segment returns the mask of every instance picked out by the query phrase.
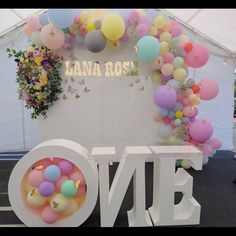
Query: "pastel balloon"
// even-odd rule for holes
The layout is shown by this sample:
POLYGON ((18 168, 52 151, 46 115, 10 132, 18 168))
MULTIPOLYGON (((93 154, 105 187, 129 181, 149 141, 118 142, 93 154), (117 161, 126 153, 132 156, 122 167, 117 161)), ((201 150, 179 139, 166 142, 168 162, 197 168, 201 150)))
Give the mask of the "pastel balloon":
POLYGON ((66 197, 71 197, 75 196, 77 192, 77 188, 74 180, 67 180, 63 182, 61 186, 61 193, 66 197))
POLYGON ((199 142, 204 142, 206 141, 212 136, 213 132, 213 128, 211 124, 206 120, 198 119, 200 120, 196 120, 190 124, 189 129, 189 131, 191 138, 199 142))
POLYGON ((205 80, 200 81, 199 86, 200 84, 200 90, 199 95, 200 93, 200 98, 204 100, 210 100, 216 97, 219 91, 219 86, 217 82, 213 80, 209 79, 205 79, 205 80))
POLYGON ((204 144, 200 146, 202 150, 203 154, 203 157, 207 157, 212 156, 213 152, 213 149, 211 145, 208 144, 204 144))
POLYGON ((184 59, 185 61, 188 65, 189 66, 193 68, 199 68, 205 65, 207 62, 209 58, 209 54, 208 49, 204 46, 200 44, 193 44, 193 46, 190 52, 187 53, 185 58, 184 59))
POLYGON ((143 24, 147 26, 147 28, 150 28, 152 25, 152 20, 150 16, 148 15, 141 15, 140 17, 139 24, 143 24))
POLYGON ((164 64, 164 61, 162 56, 158 56, 156 60, 150 63, 150 65, 152 70, 157 70, 161 69, 164 64))
POLYGON ((43 221, 49 224, 53 224, 54 223, 58 220, 59 220, 60 216, 60 214, 53 211, 50 206, 45 206, 47 207, 44 207, 43 211, 42 209, 41 217, 43 221))
POLYGON ((29 36, 32 34, 33 30, 29 25, 25 24, 23 28, 24 33, 28 35, 29 36))
POLYGON ((200 104, 201 100, 202 99, 198 98, 200 97, 195 94, 191 94, 189 97, 189 101, 190 101, 192 105, 196 105, 200 104))
POLYGON ((65 28, 70 27, 68 26, 72 25, 75 16, 75 12, 71 9, 48 9, 48 17, 51 23, 55 26, 62 29, 65 28))
POLYGON ((58 167, 60 168, 61 172, 65 174, 70 174, 68 173, 72 172, 73 168, 74 168, 74 164, 67 160, 61 160, 60 162, 59 160, 58 167))
POLYGON ((154 61, 157 57, 160 51, 160 45, 158 39, 152 36, 145 36, 138 40, 137 45, 137 55, 139 59, 146 61, 154 61))
POLYGON ((173 37, 178 37, 182 32, 182 28, 179 24, 175 24, 172 28, 171 33, 173 37))
POLYGON ((210 145, 212 145, 210 146, 214 149, 219 149, 222 145, 222 141, 216 138, 214 138, 210 139, 207 143, 210 145))
POLYGON ((76 196, 80 197, 84 195, 86 192, 86 185, 80 185, 76 196))
POLYGON ((46 181, 44 181, 44 182, 40 184, 39 191, 41 196, 46 197, 47 197, 53 194, 55 190, 55 185, 53 183, 46 181))
POLYGON ((164 32, 170 32, 172 28, 172 26, 171 22, 166 22, 166 24, 162 27, 164 28, 162 28, 164 32))
POLYGON ((171 110, 169 110, 168 113, 168 117, 169 119, 173 119, 175 116, 175 112, 171 110))
POLYGON ((58 165, 58 164, 61 160, 65 160, 63 158, 55 157, 53 159, 53 164, 58 165))
POLYGON ((48 17, 47 12, 43 12, 43 13, 39 15, 39 20, 41 25, 43 26, 49 23, 48 21, 48 17))
POLYGON ((177 102, 174 107, 173 109, 176 113, 176 111, 181 111, 183 108, 184 107, 182 103, 177 102))
POLYGON ((162 74, 165 76, 170 76, 172 74, 173 70, 174 69, 172 64, 168 63, 167 63, 163 65, 161 69, 162 74))
POLYGON ((62 183, 69 179, 67 176, 61 176, 55 183, 56 191, 59 192, 61 191, 61 187, 62 183))
POLYGON ((127 19, 128 19, 128 23, 131 24, 139 22, 140 18, 139 13, 135 10, 133 10, 129 12, 127 19))
POLYGON ((161 123, 158 129, 158 133, 160 136, 160 137, 164 138, 168 138, 172 136, 173 134, 173 130, 171 126, 167 124, 162 123, 162 125, 161 123))
POLYGON ((42 44, 41 35, 41 33, 39 32, 32 32, 31 36, 32 44, 34 44, 38 46, 42 46, 43 42, 42 44))
POLYGON ((65 41, 65 37, 64 32, 60 29, 53 26, 52 24, 48 24, 43 27, 41 31, 41 39, 45 46, 49 48, 49 49, 56 50, 62 47, 65 41))
POLYGON ((153 26, 152 26, 149 28, 148 35, 152 36, 156 36, 157 34, 157 29, 153 26))
POLYGON ((164 58, 163 56, 165 63, 171 63, 174 59, 174 54, 170 52, 166 52, 168 53, 164 54, 164 58))
POLYGON ((83 185, 85 185, 85 181, 86 182, 84 177, 82 173, 80 172, 82 171, 77 171, 73 173, 72 174, 70 177, 71 179, 75 181, 75 182, 79 180, 80 182, 80 186, 83 185))
POLYGON ((169 47, 168 43, 164 41, 165 42, 160 42, 160 55, 163 55, 167 53, 168 51, 169 53, 169 47))
POLYGON ((192 117, 196 115, 198 112, 196 107, 189 106, 185 106, 183 109, 183 112, 184 116, 188 117, 192 117))
POLYGON ((59 193, 55 195, 50 202, 51 209, 55 212, 62 212, 66 210, 68 208, 69 204, 69 198, 68 198, 64 196, 62 195, 64 194, 59 193))
POLYGON ((170 109, 174 106, 177 100, 177 96, 175 90, 167 86, 162 86, 157 89, 156 90, 154 96, 154 100, 157 106, 162 107, 160 108, 170 109))
POLYGON ((162 76, 162 80, 165 82, 167 82, 172 79, 172 76, 162 76))
POLYGON ((180 83, 176 80, 172 79, 168 81, 166 85, 171 88, 175 90, 179 89, 180 85, 180 83))
POLYGON ((59 167, 55 165, 51 165, 47 167, 44 172, 44 176, 46 180, 52 182, 56 181, 60 178, 61 174, 61 171, 59 167))
POLYGON ((27 203, 31 206, 37 208, 39 208, 43 206, 46 202, 47 198, 42 197, 39 193, 38 189, 34 188, 30 190, 27 195, 27 203))
POLYGON ((42 170, 39 170, 35 169, 31 171, 30 172, 28 176, 28 180, 30 185, 36 188, 38 188, 40 185, 44 180, 44 175, 42 170))
POLYGON ((106 13, 106 9, 91 9, 90 11, 90 15, 95 18, 98 19, 103 19, 106 13))
POLYGON ((41 27, 39 19, 40 18, 36 15, 32 15, 30 16, 29 17, 27 23, 27 24, 32 30, 32 32, 39 31, 41 27))
POLYGON ((175 57, 172 63, 175 69, 178 68, 182 67, 183 63, 183 59, 180 57, 175 57))
POLYGON ((175 119, 173 123, 174 123, 175 126, 180 126, 182 123, 180 119, 175 119))
POLYGON ((177 110, 175 114, 176 118, 181 119, 182 119, 183 116, 183 112, 178 110, 178 112, 177 110))
POLYGON ((181 162, 181 166, 185 169, 187 169, 191 168, 191 162, 188 160, 182 160, 181 162))
POLYGON ((87 23, 87 22, 90 17, 90 13, 87 11, 83 11, 82 13, 81 11, 80 18, 82 23, 87 23))
POLYGON ((185 82, 185 86, 191 88, 192 88, 192 85, 193 87, 195 83, 194 79, 189 79, 185 82))
POLYGON ((108 13, 104 18, 102 22, 102 25, 101 30, 107 39, 111 39, 109 40, 115 41, 121 38, 125 32, 125 23, 122 17, 115 13, 108 13))
POLYGON ((135 30, 136 34, 140 37, 142 37, 148 34, 148 27, 144 24, 139 24, 136 28, 135 30))
POLYGON ((164 17, 163 16, 159 16, 155 18, 154 22, 154 26, 158 29, 160 29, 165 25, 166 21, 164 17))
POLYGON ((163 108, 160 108, 159 111, 159 116, 162 117, 166 117, 168 114, 168 110, 163 108))
POLYGON ((171 43, 172 37, 171 33, 167 32, 163 32, 160 36, 160 42, 163 42, 164 41, 168 43, 169 45, 170 41, 171 43))
POLYGON ((182 122, 183 125, 187 125, 190 121, 188 117, 183 117, 181 122, 182 122))
POLYGON ((186 70, 183 68, 176 68, 178 69, 174 69, 173 74, 173 78, 179 81, 182 81, 186 78, 187 74, 186 70))
POLYGON ((69 200, 69 204, 67 208, 63 213, 64 215, 69 216, 75 213, 78 208, 78 202, 73 198, 72 198, 69 200))

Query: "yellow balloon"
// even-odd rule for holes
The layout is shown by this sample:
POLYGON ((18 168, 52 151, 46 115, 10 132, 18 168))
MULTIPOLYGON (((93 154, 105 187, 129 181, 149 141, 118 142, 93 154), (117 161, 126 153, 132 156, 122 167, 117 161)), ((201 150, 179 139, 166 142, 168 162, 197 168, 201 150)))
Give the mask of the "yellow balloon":
POLYGON ((169 52, 169 46, 167 42, 160 42, 160 55, 164 55, 165 53, 169 52))
POLYGON ((183 115, 183 112, 181 111, 176 111, 175 116, 177 117, 175 118, 182 119, 183 115))
POLYGON ((173 78, 179 81, 182 81, 186 78, 187 74, 186 70, 182 68, 178 68, 174 70, 173 74, 173 78))
POLYGON ((150 36, 156 36, 158 32, 156 28, 153 26, 151 26, 148 33, 150 36))
POLYGON ((171 43, 172 37, 171 33, 167 32, 163 32, 160 36, 160 42, 167 42, 169 45, 171 43))
POLYGON ((93 17, 91 17, 87 20, 87 24, 94 24, 97 19, 93 17))
POLYGON ((88 24, 86 28, 87 28, 87 31, 90 31, 95 29, 95 25, 91 23, 89 24, 88 24))
POLYGON ((90 16, 96 18, 97 19, 101 19, 99 20, 103 19, 106 14, 106 10, 104 9, 91 9, 90 12, 90 16))
POLYGON ((125 23, 122 17, 115 13, 110 13, 104 17, 101 28, 101 30, 107 39, 114 41, 115 41, 121 38, 125 32, 125 23))
POLYGON ((160 16, 159 16, 155 18, 154 22, 154 26, 158 29, 164 28, 163 27, 166 23, 166 21, 164 17, 160 16))
POLYGON ((200 97, 194 94, 191 94, 188 98, 192 105, 196 105, 200 104, 201 100, 200 97))
POLYGON ((186 35, 182 35, 179 37, 181 42, 189 42, 189 37, 186 35))
POLYGON ((80 18, 82 23, 87 23, 87 22, 90 17, 90 15, 88 11, 83 11, 82 13, 81 11, 80 18))
POLYGON ((187 169, 191 168, 191 162, 188 160, 182 160, 181 162, 181 166, 185 169, 187 169))

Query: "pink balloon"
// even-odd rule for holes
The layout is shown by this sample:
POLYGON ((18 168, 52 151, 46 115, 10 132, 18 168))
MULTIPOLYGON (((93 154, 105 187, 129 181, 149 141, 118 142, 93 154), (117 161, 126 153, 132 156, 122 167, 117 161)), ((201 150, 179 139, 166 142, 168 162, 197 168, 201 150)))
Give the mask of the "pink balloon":
POLYGON ((55 50, 60 49, 63 45, 65 41, 65 37, 64 32, 60 29, 53 26, 52 24, 48 24, 43 27, 41 31, 41 39, 42 41, 45 45, 47 47, 50 49, 55 50))
POLYGON ((200 44, 193 44, 193 47, 190 52, 187 53, 184 59, 187 65, 193 68, 197 68, 201 67, 206 64, 209 58, 209 54, 208 49, 204 46, 200 44))
POLYGON ((162 107, 160 108, 170 109, 174 106, 177 100, 177 95, 174 89, 171 88, 167 86, 162 86, 157 89, 156 90, 154 96, 154 100, 157 106, 162 107))
POLYGON ((213 149, 209 144, 203 144, 198 146, 202 149, 203 155, 203 157, 207 157, 211 156, 214 150, 213 149))
POLYGON ((71 173, 74 167, 74 164, 69 161, 65 160, 62 160, 58 162, 58 166, 61 170, 62 173, 67 174, 71 173))
POLYGON ((177 92, 177 100, 178 102, 182 102, 184 98, 181 92, 177 92))
POLYGON ((187 98, 183 98, 183 103, 185 106, 189 105, 190 102, 188 98, 186 97, 187 98))
POLYGON ((136 34, 140 37, 146 36, 148 33, 148 27, 144 24, 139 24, 136 28, 135 30, 136 34))
POLYGON ((86 186, 84 185, 80 185, 77 193, 76 196, 80 197, 84 195, 86 191, 86 186))
POLYGON ((38 16, 34 15, 33 15, 28 18, 27 25, 31 28, 33 32, 39 31, 41 27, 40 21, 38 16))
POLYGON ((53 158, 53 162, 56 166, 62 159, 63 161, 63 158, 55 157, 53 158))
POLYGON ((189 129, 189 131, 191 138, 199 142, 204 142, 206 141, 212 136, 213 132, 213 128, 211 124, 207 120, 203 120, 199 119, 201 120, 196 120, 190 124, 189 129))
POLYGON ((44 171, 35 169, 31 171, 28 176, 28 180, 31 186, 36 187, 34 188, 39 188, 40 184, 45 180, 44 177, 43 172, 44 171))
POLYGON ((179 36, 182 32, 182 28, 181 25, 177 24, 175 24, 172 29, 171 32, 172 36, 175 37, 179 36))
POLYGON ((128 18, 128 23, 130 24, 139 22, 140 18, 139 13, 137 11, 133 10, 130 12, 129 12, 128 16, 127 20, 128 18))
POLYGON ((163 59, 164 57, 164 62, 167 63, 171 63, 172 62, 174 58, 174 54, 170 52, 168 52, 164 54, 163 59))
POLYGON ((66 176, 61 176, 55 183, 56 191, 59 192, 61 191, 61 186, 64 181, 68 180, 70 179, 66 176))
POLYGON ((183 109, 183 112, 184 116, 188 117, 192 117, 198 114, 198 111, 196 107, 189 106, 185 106, 183 109))
POLYGON ((222 144, 221 140, 220 140, 216 138, 214 138, 210 139, 207 143, 207 144, 212 145, 210 146, 214 149, 219 149, 222 145, 222 144))
POLYGON ((54 223, 60 218, 60 214, 53 211, 50 206, 46 206, 43 210, 41 214, 42 220, 47 223, 50 224, 54 223))
POLYGON ((172 74, 174 68, 172 64, 168 63, 167 63, 163 65, 161 69, 161 71, 162 75, 167 76, 173 75, 172 74))
POLYGON ((24 25, 23 29, 24 33, 28 35, 28 36, 32 36, 31 35, 33 31, 33 30, 30 26, 26 24, 27 25, 24 25))
POLYGON ((205 79, 205 80, 200 81, 200 90, 199 94, 201 99, 206 100, 210 100, 216 97, 219 91, 219 86, 217 82, 213 80, 209 79, 205 79))
POLYGON ((146 25, 149 29, 152 25, 152 19, 147 15, 143 15, 141 16, 140 17, 139 24, 143 24, 146 25))
POLYGON ((85 181, 86 182, 84 177, 82 173, 79 171, 75 171, 77 172, 72 173, 70 177, 72 180, 76 181, 80 180, 80 185, 85 185, 85 181))

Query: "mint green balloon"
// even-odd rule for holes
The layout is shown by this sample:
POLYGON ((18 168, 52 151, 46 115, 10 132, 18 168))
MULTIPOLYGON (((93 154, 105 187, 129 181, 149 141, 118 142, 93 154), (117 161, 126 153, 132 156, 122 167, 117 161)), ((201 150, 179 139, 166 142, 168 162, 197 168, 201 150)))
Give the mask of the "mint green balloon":
POLYGON ((65 180, 61 186, 61 193, 66 197, 72 197, 76 195, 78 189, 76 188, 75 181, 73 180, 66 180, 66 182, 65 180))
POLYGON ((143 36, 137 43, 137 55, 140 60, 147 61, 154 61, 158 56, 160 52, 160 44, 158 39, 152 36, 143 36))
POLYGON ((172 63, 174 67, 174 68, 178 68, 182 67, 184 61, 183 60, 181 57, 176 57, 173 61, 172 63))

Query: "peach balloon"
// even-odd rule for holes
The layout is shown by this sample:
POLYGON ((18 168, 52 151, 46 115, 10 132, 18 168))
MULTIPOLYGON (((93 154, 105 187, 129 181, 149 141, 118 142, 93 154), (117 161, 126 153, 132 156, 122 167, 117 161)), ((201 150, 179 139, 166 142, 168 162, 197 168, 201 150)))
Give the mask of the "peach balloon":
POLYGON ((32 30, 33 32, 38 31, 40 30, 41 26, 40 22, 39 17, 35 15, 31 15, 28 19, 27 24, 32 30))
POLYGON ((32 36, 31 35, 33 31, 33 30, 30 26, 26 24, 27 25, 24 25, 23 29, 24 33, 28 35, 28 36, 32 36))

